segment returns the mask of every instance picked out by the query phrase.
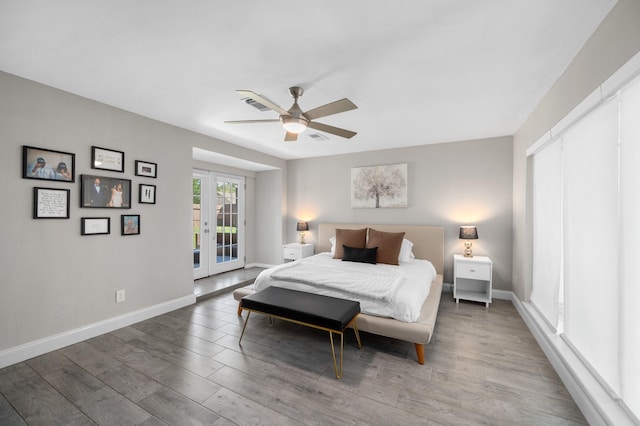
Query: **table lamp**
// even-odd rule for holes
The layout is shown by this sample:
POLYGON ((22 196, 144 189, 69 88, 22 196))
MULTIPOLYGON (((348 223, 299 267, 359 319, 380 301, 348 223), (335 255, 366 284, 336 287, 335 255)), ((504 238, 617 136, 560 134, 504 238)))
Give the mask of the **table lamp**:
POLYGON ((478 235, 476 226, 460 226, 459 235, 459 239, 465 240, 465 244, 464 257, 473 257, 472 252, 472 242, 469 240, 478 239, 478 235))
POLYGON ((299 222, 298 221, 296 230, 299 232, 300 232, 300 244, 305 244, 305 238, 304 240, 305 231, 308 231, 308 223, 306 222, 299 222))

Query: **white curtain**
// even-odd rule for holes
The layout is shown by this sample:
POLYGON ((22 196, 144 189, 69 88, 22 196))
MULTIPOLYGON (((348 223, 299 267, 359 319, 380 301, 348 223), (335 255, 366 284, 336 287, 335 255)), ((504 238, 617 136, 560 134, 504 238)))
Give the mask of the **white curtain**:
POLYGON ((620 352, 621 382, 621 396, 626 405, 640 418, 640 257, 634 244, 640 244, 640 79, 636 79, 634 83, 625 88, 620 97, 620 127, 621 153, 620 158, 621 180, 621 245, 620 316, 620 331, 621 347, 620 352))
POLYGON ((560 331, 558 327, 562 314, 561 298, 562 220, 561 210, 562 206, 561 140, 556 140, 533 158, 533 286, 530 298, 531 302, 554 329, 560 331))
POLYGON ((565 304, 564 330, 567 339, 615 392, 619 392, 619 344, 618 337, 619 317, 618 224, 618 101, 614 99, 601 106, 563 134, 563 172, 564 248, 563 252, 564 266, 565 304))

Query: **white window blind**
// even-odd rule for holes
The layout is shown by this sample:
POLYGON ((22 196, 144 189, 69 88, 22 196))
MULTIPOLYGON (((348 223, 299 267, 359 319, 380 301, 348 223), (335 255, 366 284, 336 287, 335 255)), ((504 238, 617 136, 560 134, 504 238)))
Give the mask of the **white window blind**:
POLYGON ((620 397, 622 404, 636 419, 640 418, 640 259, 636 245, 640 243, 640 76, 621 89, 617 95, 601 104, 562 133, 558 139, 535 153, 533 160, 533 283, 531 302, 570 346, 615 400, 620 397))
POLYGON ((618 251, 618 103, 616 99, 602 105, 563 134, 563 225, 564 247, 563 253, 565 300, 564 331, 567 339, 615 392, 619 391, 618 361, 619 352, 618 329, 619 290, 618 251))
POLYGON ((556 140, 535 156, 533 160, 533 172, 535 177, 533 187, 533 286, 530 301, 556 331, 561 317, 561 284, 562 272, 561 268, 562 228, 561 204, 562 199, 561 152, 561 140, 556 140))
POLYGON ((640 244, 640 78, 624 89, 620 96, 620 143, 621 229, 620 320, 620 333, 621 347, 620 352, 621 386, 621 396, 626 405, 640 418, 640 258, 636 244, 640 244))

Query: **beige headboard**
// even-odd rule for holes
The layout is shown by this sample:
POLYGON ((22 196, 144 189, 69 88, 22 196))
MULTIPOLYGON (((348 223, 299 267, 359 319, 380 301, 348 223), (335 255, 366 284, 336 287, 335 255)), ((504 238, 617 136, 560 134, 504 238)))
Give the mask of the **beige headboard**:
POLYGON ((317 253, 330 251, 331 247, 330 238, 335 235, 335 229, 351 229, 372 228, 384 232, 405 232, 405 238, 409 240, 414 244, 413 249, 416 258, 429 260, 434 266, 439 274, 444 274, 444 228, 436 226, 396 225, 345 224, 327 223, 320 223, 318 226, 318 236, 315 251, 317 253))

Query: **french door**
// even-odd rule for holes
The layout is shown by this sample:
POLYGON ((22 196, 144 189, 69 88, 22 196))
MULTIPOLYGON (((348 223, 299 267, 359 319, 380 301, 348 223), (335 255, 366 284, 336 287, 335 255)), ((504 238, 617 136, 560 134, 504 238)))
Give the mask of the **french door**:
POLYGON ((194 262, 194 279, 201 278, 231 270, 244 267, 244 192, 245 186, 244 177, 233 176, 204 171, 193 171, 193 240, 194 262))

